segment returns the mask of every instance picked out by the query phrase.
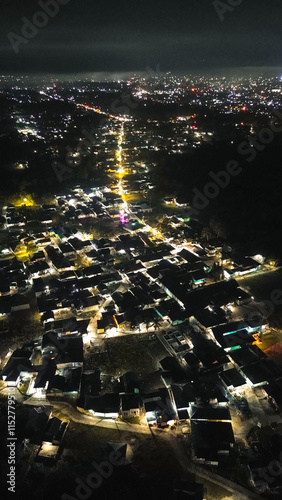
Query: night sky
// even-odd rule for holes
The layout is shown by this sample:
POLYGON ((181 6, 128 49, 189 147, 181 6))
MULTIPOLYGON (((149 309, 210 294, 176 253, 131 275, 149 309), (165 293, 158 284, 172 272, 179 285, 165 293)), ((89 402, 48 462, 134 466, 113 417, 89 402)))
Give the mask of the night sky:
MULTIPOLYGON (((176 72, 193 70, 208 71, 218 68, 253 66, 282 66, 281 29, 282 0, 243 0, 232 12, 226 11, 222 22, 219 18, 212 0, 82 0, 61 0, 69 3, 60 6, 58 14, 54 18, 49 17, 46 26, 40 29, 37 34, 26 43, 19 44, 19 54, 15 53, 7 36, 11 32, 22 36, 23 16, 30 20, 42 9, 36 0, 1 0, 0 32, 1 70, 2 74, 11 73, 50 72, 59 73, 144 71, 148 66, 155 68, 158 63, 162 70, 176 72)), ((42 0, 43 4, 54 0, 42 0)))

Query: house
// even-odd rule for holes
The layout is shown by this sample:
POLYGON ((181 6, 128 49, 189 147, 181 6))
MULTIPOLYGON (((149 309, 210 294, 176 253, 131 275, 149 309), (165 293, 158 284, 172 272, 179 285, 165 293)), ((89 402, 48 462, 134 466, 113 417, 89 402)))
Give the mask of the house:
POLYGON ((51 239, 48 237, 44 237, 42 234, 42 236, 37 238, 36 241, 36 243, 39 249, 42 249, 46 247, 52 243, 51 239))
POLYGON ((24 428, 24 432, 25 440, 28 439, 32 444, 41 445, 49 418, 51 414, 51 406, 37 406, 33 407, 26 404, 26 411, 28 411, 28 418, 24 428))
POLYGON ((188 275, 187 275, 190 282, 193 286, 194 288, 202 285, 206 282, 207 278, 207 275, 205 271, 203 270, 198 270, 188 273, 188 275))
POLYGON ((232 427, 230 423, 224 423, 213 421, 191 421, 192 451, 193 460, 195 463, 218 466, 221 463, 226 463, 226 461, 230 456, 235 443, 232 427))
POLYGON ((165 257, 168 255, 166 254, 170 255, 170 252, 165 250, 157 250, 154 252, 146 253, 140 256, 137 260, 137 262, 141 262, 140 263, 148 268, 160 261, 165 257))
POLYGON ((35 367, 32 364, 30 360, 32 352, 28 350, 16 349, 12 354, 1 373, 1 379, 6 382, 8 386, 18 386, 25 377, 29 377, 37 371, 35 367))
POLYGON ((184 354, 183 358, 185 361, 189 369, 193 371, 194 372, 198 371, 201 366, 201 362, 193 352, 189 352, 185 354, 184 354))
POLYGON ((54 267, 59 271, 69 270, 71 266, 69 260, 56 248, 50 245, 46 247, 46 252, 54 267))
POLYGON ((84 277, 91 277, 100 275, 104 272, 99 264, 94 264, 96 265, 92 265, 83 269, 83 273, 84 277))
POLYGON ((204 328, 209 329, 216 326, 220 325, 226 322, 226 314, 222 308, 218 307, 210 306, 210 305, 206 307, 195 312, 193 316, 193 320, 200 328, 204 328))
POLYGON ((221 368, 218 370, 213 370, 213 369, 201 371, 196 379, 192 374, 193 386, 193 391, 195 395, 195 401, 206 404, 208 403, 214 405, 225 406, 228 402, 228 397, 227 391, 224 385, 219 377, 219 373, 221 373, 221 368))
POLYGON ((225 462, 232 457, 232 451, 235 443, 233 431, 231 423, 231 418, 228 406, 212 405, 202 405, 192 404, 189 411, 191 423, 192 451, 192 458, 195 463, 218 466, 221 463, 225 462))
POLYGON ((210 340, 199 332, 193 332, 191 335, 191 339, 194 346, 193 352, 200 361, 204 367, 211 369, 217 369, 227 363, 229 360, 225 351, 217 344, 214 341, 210 340))
POLYGON ((230 423, 231 421, 231 417, 228 405, 221 405, 217 404, 213 405, 209 404, 202 404, 192 403, 189 408, 189 416, 191 421, 212 421, 230 423))
POLYGON ((185 382, 187 376, 185 371, 176 358, 171 356, 166 356, 168 357, 164 358, 160 361, 160 365, 163 371, 164 371, 163 376, 167 381, 171 380, 171 382, 176 383, 180 382, 184 380, 185 382))
POLYGON ((0 296, 0 317, 4 317, 9 315, 11 314, 11 310, 12 304, 11 296, 7 295, 5 296, 0 296))
POLYGON ((48 421, 43 440, 39 451, 37 456, 39 460, 48 459, 55 460, 59 451, 60 446, 65 433, 69 423, 63 421, 56 417, 51 417, 48 421))
POLYGON ((83 409, 88 411, 91 414, 98 417, 103 418, 115 419, 119 416, 120 408, 120 398, 119 394, 109 393, 99 396, 86 396, 80 399, 79 403, 83 409))
POLYGON ((115 318, 118 328, 123 328, 129 330, 131 325, 131 321, 130 321, 125 318, 125 314, 115 314, 115 318))
POLYGON ((222 336, 230 335, 246 330, 251 331, 251 329, 248 324, 244 321, 234 321, 232 322, 226 322, 220 325, 214 326, 214 328, 212 328, 212 332, 214 336, 217 334, 224 335, 222 336))
POLYGON ((81 397, 88 396, 97 396, 100 394, 102 386, 101 381, 101 370, 97 369, 93 371, 82 372, 81 383, 81 387, 80 391, 81 397))
POLYGON ((235 368, 231 368, 220 373, 219 376, 222 381, 230 392, 236 391, 238 388, 242 388, 246 383, 246 381, 242 374, 235 368))
POLYGON ((177 412, 179 420, 185 420, 189 418, 189 408, 191 403, 195 401, 195 394, 193 386, 191 382, 180 384, 172 384, 171 389, 174 399, 175 405, 177 409, 177 412))
POLYGON ((34 278, 33 281, 33 286, 36 298, 40 297, 42 296, 44 292, 46 292, 48 285, 47 285, 42 277, 38 277, 40 278, 34 278))
POLYGON ((261 264, 252 258, 250 257, 243 257, 238 255, 232 257, 232 263, 230 267, 224 269, 224 274, 226 279, 229 279, 236 278, 237 276, 241 276, 258 271, 261 267, 261 264))
POLYGON ((10 280, 5 279, 4 277, 4 275, 0 284, 0 296, 5 296, 10 295, 12 286, 11 288, 9 281, 10 280))
POLYGON ((168 388, 164 387, 165 388, 160 388, 154 391, 150 391, 142 394, 142 399, 144 407, 146 419, 149 425, 155 425, 161 421, 165 423, 174 420, 178 419, 177 411, 174 400, 172 392, 168 388))
POLYGON ((42 259, 41 260, 37 260, 28 266, 27 268, 30 275, 33 279, 44 276, 50 273, 50 268, 46 260, 42 259))
POLYGON ((60 272, 60 279, 62 282, 69 281, 73 281, 71 282, 76 283, 77 274, 72 270, 68 270, 60 272))
POLYGON ((172 299, 168 300, 164 299, 159 301, 159 303, 155 305, 155 310, 158 315, 162 320, 166 320, 170 322, 172 326, 174 326, 182 323, 188 319, 186 312, 181 308, 176 300, 172 299))
POLYGON ((238 291, 238 284, 235 280, 231 280, 227 282, 224 281, 203 287, 197 289, 189 292, 187 295, 185 306, 191 317, 200 310, 205 308, 209 306, 213 307, 217 309, 223 306, 228 306, 234 304, 234 303, 240 294, 238 291))
POLYGON ((97 333, 100 334, 104 334, 105 332, 105 322, 104 318, 97 320, 97 333))
POLYGON ((180 306, 180 307, 184 308, 186 303, 188 299, 188 291, 192 286, 188 283, 180 283, 180 281, 176 279, 175 274, 171 271, 169 271, 158 280, 161 286, 168 296, 174 299, 180 306))
POLYGON ((229 352, 228 355, 238 367, 247 366, 252 363, 255 363, 259 361, 267 358, 266 354, 257 347, 257 345, 247 345, 238 350, 234 350, 229 352))
POLYGON ((88 312, 97 311, 99 308, 100 302, 100 298, 97 296, 90 295, 88 294, 87 296, 81 299, 81 311, 84 312, 88 312))
POLYGON ((28 310, 30 309, 30 302, 28 298, 26 296, 18 294, 14 294, 11 298, 11 313, 19 311, 28 310))
POLYGON ((62 396, 69 395, 79 395, 80 391, 82 368, 63 368, 57 371, 57 374, 52 377, 49 382, 46 391, 47 396, 50 395, 62 396))
POLYGON ((62 368, 71 367, 83 367, 83 341, 81 336, 77 337, 73 337, 66 335, 60 335, 53 331, 51 331, 44 334, 42 340, 42 356, 44 360, 50 360, 54 359, 56 363, 58 369, 62 368))
POLYGON ((244 290, 240 288, 238 288, 238 296, 235 302, 235 304, 240 306, 243 305, 249 304, 253 299, 253 298, 249 293, 244 290))
POLYGON ((240 371, 245 378, 248 385, 252 387, 264 386, 274 382, 278 379, 282 380, 282 372, 272 360, 266 358, 266 359, 251 363, 246 366, 241 366, 240 371))
POLYGON ((55 445, 59 445, 61 442, 65 433, 68 423, 59 419, 59 418, 55 417, 51 417, 48 422, 47 425, 45 432, 44 438, 44 442, 51 443, 55 445))
POLYGON ((65 310, 65 312, 70 312, 71 308, 71 304, 70 299, 64 297, 63 293, 54 293, 47 294, 49 295, 44 294, 37 298, 37 304, 39 311, 42 315, 46 312, 51 312, 54 314, 62 310, 65 310))
POLYGON ((139 393, 142 385, 142 381, 140 375, 135 372, 129 371, 120 376, 119 392, 122 393, 122 392, 127 393, 139 393))
POLYGON ((171 353, 172 351, 177 358, 178 355, 185 356, 183 355, 193 347, 188 338, 179 332, 175 331, 169 331, 167 332, 162 334, 162 337, 168 345, 171 353))
POLYGON ((233 333, 224 334, 220 331, 214 328, 213 333, 216 340, 219 345, 224 348, 225 352, 229 352, 234 350, 239 349, 248 344, 252 344, 254 341, 252 334, 246 329, 242 329, 237 331, 233 333))
POLYGON ((65 257, 69 257, 77 255, 75 250, 69 242, 64 242, 66 243, 62 243, 59 245, 59 249, 65 257))
POLYGON ((121 276, 119 272, 115 271, 116 272, 108 273, 104 273, 101 278, 101 281, 103 284, 110 285, 118 283, 122 280, 121 276))
POLYGON ((141 417, 144 413, 144 408, 143 403, 141 398, 138 394, 134 393, 130 394, 126 393, 128 394, 121 394, 120 415, 125 419, 129 419, 135 417, 141 417))
POLYGON ((71 335, 73 337, 79 337, 79 336, 87 333, 87 329, 90 321, 89 319, 85 320, 77 320, 74 316, 66 319, 49 321, 45 326, 45 330, 46 332, 50 331, 54 331, 60 337, 67 335, 71 335))
POLYGON ((199 255, 190 251, 186 249, 182 249, 178 254, 182 259, 189 263, 195 263, 202 259, 200 259, 199 255))
POLYGON ((49 360, 43 360, 42 364, 36 367, 37 372, 35 377, 31 379, 27 393, 29 395, 33 395, 40 398, 41 397, 46 398, 46 391, 49 383, 51 379, 55 376, 57 368, 54 359, 49 360))

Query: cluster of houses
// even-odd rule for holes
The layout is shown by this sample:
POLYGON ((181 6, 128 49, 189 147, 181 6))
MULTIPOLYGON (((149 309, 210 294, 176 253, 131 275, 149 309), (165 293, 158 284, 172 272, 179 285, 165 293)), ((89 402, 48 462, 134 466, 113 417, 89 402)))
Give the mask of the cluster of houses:
MULTIPOLYGON (((261 315, 236 321, 231 319, 230 311, 245 304, 252 305, 253 298, 237 284, 235 277, 259 269, 261 264, 254 258, 222 255, 225 280, 215 283, 210 279, 211 267, 211 249, 186 243, 176 244, 172 240, 152 238, 143 228, 130 229, 113 238, 92 239, 81 229, 74 234, 67 226, 67 222, 77 222, 90 217, 116 217, 119 213, 120 199, 102 188, 85 191, 76 188, 71 194, 58 196, 55 205, 46 206, 39 210, 45 229, 42 233, 27 232, 30 211, 24 206, 21 211, 11 206, 5 208, 5 223, 12 235, 8 246, 2 249, 0 264, 1 283, 0 292, 0 316, 7 317, 30 307, 30 295, 40 314, 44 332, 41 338, 14 351, 1 372, 1 378, 9 385, 20 387, 25 383, 25 395, 38 398, 72 395, 77 396, 77 406, 82 410, 100 418, 146 419, 150 425, 173 425, 176 420, 190 420, 194 460, 199 463, 218 464, 234 457, 234 438, 228 404, 234 395, 243 391, 245 387, 262 387, 267 397, 278 406, 282 404, 282 374, 256 345, 257 336, 263 332, 267 322, 261 315), (89 322, 95 314, 98 318, 95 335, 117 333, 121 331, 157 331, 162 326, 160 338, 170 355, 160 362, 153 391, 137 373, 129 372, 114 380, 110 392, 104 390, 99 366, 95 371, 84 371, 85 344, 89 336, 89 322), (37 247, 24 261, 15 256, 19 244, 26 249, 37 247), (65 226, 54 226, 52 214, 57 210, 65 215, 65 226)), ((187 230, 191 238, 199 229, 187 220, 187 230)), ((135 211, 144 209, 136 204, 135 211)))
MULTIPOLYGON (((63 440, 69 424, 68 420, 63 420, 53 415, 51 405, 36 405, 38 406, 27 405, 24 410, 19 416, 18 421, 18 430, 17 455, 19 460, 27 452, 35 457, 37 462, 44 462, 55 463, 58 457, 59 451, 62 445, 63 440)), ((19 476, 21 471, 27 473, 25 459, 19 468, 19 476)))

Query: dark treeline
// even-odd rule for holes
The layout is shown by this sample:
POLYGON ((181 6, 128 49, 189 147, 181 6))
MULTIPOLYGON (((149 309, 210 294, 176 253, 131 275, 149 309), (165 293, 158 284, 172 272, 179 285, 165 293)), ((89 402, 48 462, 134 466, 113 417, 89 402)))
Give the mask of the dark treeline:
POLYGON ((211 171, 215 172, 226 171, 226 166, 229 161, 236 160, 242 169, 241 174, 231 177, 228 187, 219 188, 219 193, 214 199, 209 198, 206 208, 200 211, 199 217, 207 224, 211 218, 216 217, 224 225, 230 241, 237 243, 248 252, 260 252, 281 257, 282 251, 282 234, 281 227, 282 205, 282 134, 276 134, 272 142, 266 146, 262 152, 252 148, 254 158, 251 162, 251 153, 240 155, 238 151, 239 141, 233 143, 223 142, 217 142, 212 145, 205 145, 198 149, 187 154, 168 156, 159 163, 154 172, 154 179, 160 190, 177 196, 188 201, 192 204, 195 199, 195 188, 204 194, 207 183, 214 182, 210 175, 211 171))

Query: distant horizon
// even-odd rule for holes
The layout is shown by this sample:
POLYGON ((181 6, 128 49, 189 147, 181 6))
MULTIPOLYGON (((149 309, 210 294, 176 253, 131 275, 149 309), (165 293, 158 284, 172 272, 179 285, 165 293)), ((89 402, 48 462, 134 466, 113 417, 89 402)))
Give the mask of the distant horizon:
POLYGON ((54 72, 42 72, 32 71, 24 73, 20 72, 7 72, 0 74, 0 83, 2 78, 37 78, 50 79, 55 78, 59 80, 63 79, 68 80, 90 80, 93 82, 125 80, 135 77, 140 78, 157 75, 159 70, 161 76, 170 75, 180 77, 199 77, 203 76, 212 77, 234 77, 241 78, 256 77, 263 76, 276 78, 282 77, 282 66, 244 66, 222 67, 206 70, 199 69, 175 70, 165 70, 159 65, 154 66, 149 66, 144 70, 118 71, 106 71, 54 72))

